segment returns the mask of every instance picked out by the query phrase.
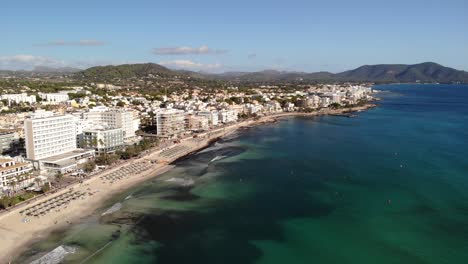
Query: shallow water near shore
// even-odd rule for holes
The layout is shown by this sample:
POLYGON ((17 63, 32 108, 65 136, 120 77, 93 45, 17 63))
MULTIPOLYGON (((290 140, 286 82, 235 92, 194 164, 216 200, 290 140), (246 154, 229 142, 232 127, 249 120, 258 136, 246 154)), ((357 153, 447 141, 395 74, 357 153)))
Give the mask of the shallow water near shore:
POLYGON ((35 244, 18 259, 18 263, 30 262, 62 245, 74 248, 74 253, 65 256, 63 263, 345 263, 465 263, 468 258, 468 100, 468 86, 452 85, 390 85, 375 88, 384 91, 378 108, 359 113, 356 118, 330 116, 285 118, 276 123, 263 125, 240 131, 200 152, 177 162, 177 167, 158 177, 114 197, 92 215, 69 229, 55 232, 46 239, 35 244))

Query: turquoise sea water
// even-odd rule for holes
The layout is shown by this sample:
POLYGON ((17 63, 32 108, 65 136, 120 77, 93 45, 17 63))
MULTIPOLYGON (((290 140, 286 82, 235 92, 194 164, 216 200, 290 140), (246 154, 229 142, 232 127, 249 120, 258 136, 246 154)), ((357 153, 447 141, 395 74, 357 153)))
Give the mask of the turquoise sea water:
POLYGON ((160 177, 115 197, 93 215, 68 230, 56 232, 47 239, 34 244, 17 262, 34 260, 61 245, 75 247, 77 252, 65 258, 64 263, 332 263, 468 263, 468 86, 454 85, 389 85, 375 88, 384 90, 379 107, 359 114, 356 118, 337 117, 289 118, 276 123, 244 130, 187 159, 177 162, 178 167, 160 177), (121 211, 101 217, 102 212, 118 202, 123 204, 121 211))

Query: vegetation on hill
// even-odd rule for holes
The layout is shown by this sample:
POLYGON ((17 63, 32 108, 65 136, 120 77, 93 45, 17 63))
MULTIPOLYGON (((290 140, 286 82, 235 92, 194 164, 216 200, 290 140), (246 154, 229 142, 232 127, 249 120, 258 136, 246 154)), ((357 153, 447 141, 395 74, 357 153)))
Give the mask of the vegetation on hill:
MULTIPOLYGON (((64 81, 69 85, 73 83, 106 82, 130 88, 135 87, 142 89, 167 89, 173 87, 183 88, 188 85, 195 87, 222 88, 233 83, 270 83, 274 82, 293 83, 357 82, 394 83, 405 82, 403 83, 427 82, 449 83, 454 82, 468 83, 468 72, 454 69, 430 62, 411 65, 394 64, 365 65, 352 70, 346 71, 340 73, 320 72, 311 73, 268 70, 256 72, 230 72, 219 74, 212 74, 182 70, 172 70, 154 63, 136 64, 128 64, 113 66, 97 66, 72 74, 63 74, 57 79, 57 73, 42 73, 22 71, 0 71, 0 76, 15 76, 16 78, 12 80, 5 79, 0 81, 0 88, 6 86, 10 88, 15 87, 11 82, 15 82, 16 86, 22 82, 26 86, 34 89, 42 84, 37 79, 47 80, 47 83, 56 82, 55 86, 63 86, 64 81)), ((49 89, 44 87, 38 87, 42 90, 49 89)))
POLYGON ((115 79, 141 78, 151 76, 172 76, 177 75, 177 72, 168 69, 160 65, 152 63, 148 63, 144 64, 127 64, 115 66, 110 65, 108 66, 99 66, 90 68, 86 70, 80 72, 75 75, 79 78, 90 79, 108 80, 115 79))
POLYGON ((226 80, 250 81, 257 82, 291 81, 336 82, 346 81, 359 82, 375 82, 379 83, 386 82, 405 82, 409 83, 418 82, 437 82, 441 83, 456 82, 468 83, 468 72, 458 70, 450 68, 430 62, 412 65, 396 64, 366 65, 355 69, 335 74, 327 72, 308 73, 276 71, 271 70, 249 73, 240 73, 230 74, 228 73, 215 76, 213 77, 226 80))
POLYGON ((340 73, 334 76, 337 80, 356 81, 389 82, 438 82, 442 83, 453 82, 468 82, 468 72, 453 69, 434 63, 428 62, 414 65, 391 64, 373 65, 366 65, 353 70, 340 73))

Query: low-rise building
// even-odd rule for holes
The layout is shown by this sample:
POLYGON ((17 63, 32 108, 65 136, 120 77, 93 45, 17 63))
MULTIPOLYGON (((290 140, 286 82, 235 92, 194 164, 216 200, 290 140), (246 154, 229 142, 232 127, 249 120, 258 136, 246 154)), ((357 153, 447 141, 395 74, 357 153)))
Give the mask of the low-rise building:
POLYGON ((64 93, 39 93, 39 96, 42 100, 47 102, 51 104, 56 104, 66 102, 70 99, 69 98, 68 94, 64 93))
POLYGON ((0 196, 10 191, 14 191, 25 188, 29 186, 34 182, 34 178, 32 174, 33 167, 31 163, 23 161, 19 161, 14 159, 8 158, 0 157, 0 196))
POLYGON ((7 130, 3 131, 0 131, 0 154, 4 154, 9 153, 13 151, 15 146, 18 142, 18 141, 15 135, 15 131, 7 130))
POLYGON ((31 104, 36 103, 36 96, 33 95, 29 95, 29 97, 26 93, 22 93, 20 94, 5 94, 1 96, 1 99, 4 100, 8 100, 9 104, 12 102, 14 102, 18 104, 21 103, 27 103, 31 104))

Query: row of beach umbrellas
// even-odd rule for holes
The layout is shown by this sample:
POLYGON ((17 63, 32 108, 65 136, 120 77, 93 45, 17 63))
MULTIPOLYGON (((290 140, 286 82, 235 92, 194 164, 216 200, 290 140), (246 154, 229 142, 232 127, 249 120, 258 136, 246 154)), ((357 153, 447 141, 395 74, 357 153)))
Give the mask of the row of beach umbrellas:
POLYGON ((126 166, 105 176, 100 176, 101 180, 108 180, 112 181, 119 180, 123 178, 127 177, 130 175, 141 173, 143 171, 149 168, 151 165, 150 163, 142 162, 141 163, 137 163, 126 166))
POLYGON ((44 215, 54 209, 58 209, 74 200, 75 200, 87 194, 83 192, 73 192, 71 191, 57 196, 35 205, 27 208, 24 210, 20 211, 20 215, 35 216, 40 216, 44 215))
POLYGON ((165 150, 160 153, 161 156, 168 158, 172 158, 177 156, 182 153, 186 152, 191 149, 189 146, 181 145, 177 146, 176 146, 170 149, 165 150))

